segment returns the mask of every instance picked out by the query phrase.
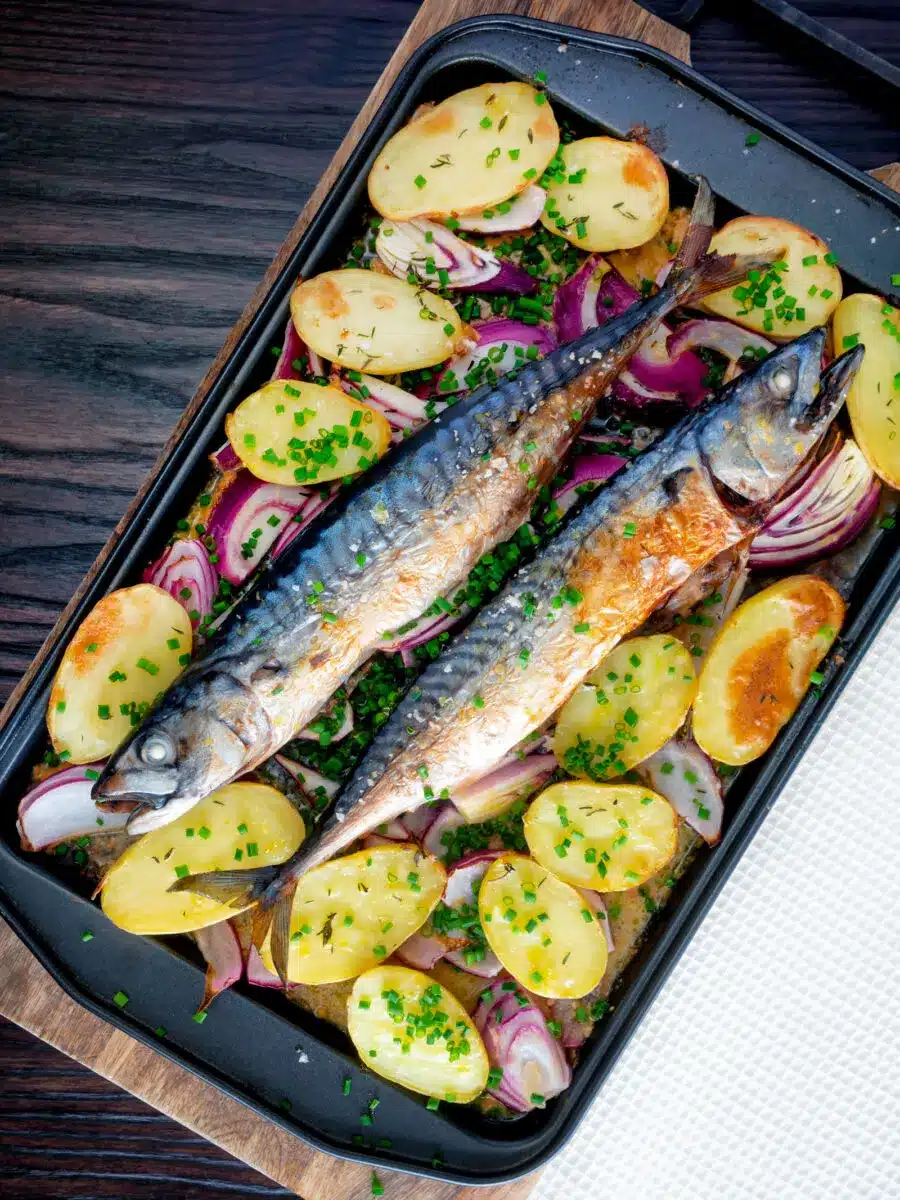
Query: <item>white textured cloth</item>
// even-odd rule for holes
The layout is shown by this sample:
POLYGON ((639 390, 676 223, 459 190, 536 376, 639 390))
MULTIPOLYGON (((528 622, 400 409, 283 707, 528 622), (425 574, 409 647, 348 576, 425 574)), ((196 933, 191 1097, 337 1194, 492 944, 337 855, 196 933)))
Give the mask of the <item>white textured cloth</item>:
POLYGON ((863 661, 616 1066, 573 1139, 545 1170, 532 1200, 900 1200, 900 607, 863 661))

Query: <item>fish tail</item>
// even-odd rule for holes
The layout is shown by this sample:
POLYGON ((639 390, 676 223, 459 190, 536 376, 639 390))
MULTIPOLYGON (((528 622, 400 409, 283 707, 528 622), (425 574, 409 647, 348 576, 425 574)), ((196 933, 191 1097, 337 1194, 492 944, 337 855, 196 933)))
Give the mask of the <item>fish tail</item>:
POLYGON ((293 902, 298 880, 295 875, 282 873, 271 880, 251 914, 251 941, 260 950, 271 930, 270 947, 274 968, 284 987, 288 986, 288 964, 291 932, 290 927, 293 902))
POLYGON ((178 879, 168 888, 169 892, 189 892, 201 895, 234 908, 241 908, 258 902, 278 875, 279 866, 269 866, 247 870, 217 871, 188 875, 178 879))
POLYGON ((667 284, 677 287, 681 280, 692 273, 707 251, 714 228, 714 199, 709 182, 700 174, 697 178, 697 190, 689 217, 688 225, 667 278, 667 284))

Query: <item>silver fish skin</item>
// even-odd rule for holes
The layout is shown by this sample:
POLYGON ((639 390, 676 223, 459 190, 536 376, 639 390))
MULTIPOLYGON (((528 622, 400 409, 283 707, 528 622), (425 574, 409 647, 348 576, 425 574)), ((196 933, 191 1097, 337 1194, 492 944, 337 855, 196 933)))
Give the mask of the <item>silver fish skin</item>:
POLYGON ((343 496, 265 572, 258 585, 108 763, 92 791, 95 801, 133 808, 128 830, 136 835, 169 822, 218 787, 247 772, 281 747, 313 718, 339 686, 376 650, 384 634, 414 619, 447 590, 463 580, 480 557, 527 520, 537 487, 547 483, 601 395, 644 339, 675 306, 743 278, 750 262, 704 254, 712 228, 712 198, 707 184, 701 178, 689 229, 672 273, 660 292, 543 360, 524 366, 514 379, 481 388, 433 420, 421 433, 395 450, 343 496))
POLYGON ((825 332, 821 327, 779 350, 751 373, 730 384, 719 401, 689 416, 589 502, 541 553, 520 571, 425 672, 377 737, 322 828, 283 866, 189 877, 176 882, 171 890, 191 890, 244 904, 261 898, 254 927, 264 932, 273 914, 272 948, 276 966, 286 979, 291 898, 298 877, 390 819, 484 775, 532 731, 548 719, 621 638, 640 626, 693 572, 749 535, 763 520, 765 508, 833 421, 863 354, 860 346, 844 356, 819 380, 825 332))

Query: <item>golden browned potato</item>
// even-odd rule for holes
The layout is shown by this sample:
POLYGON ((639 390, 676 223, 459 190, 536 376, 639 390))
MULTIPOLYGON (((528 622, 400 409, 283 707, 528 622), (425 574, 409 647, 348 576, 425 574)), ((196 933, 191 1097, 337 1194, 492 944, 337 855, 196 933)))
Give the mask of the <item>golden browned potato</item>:
POLYGON ((73 763, 89 763, 110 754, 140 720, 154 699, 168 688, 190 659, 193 631, 186 611, 169 593, 153 585, 144 583, 114 591, 100 600, 81 625, 68 645, 54 681, 48 706, 47 723, 54 749, 73 763))
POLYGON ((611 252, 608 257, 609 264, 616 269, 630 285, 640 292, 645 281, 656 281, 658 275, 677 253, 687 229, 690 214, 688 208, 681 207, 670 210, 659 232, 639 247, 611 252))
POLYGON ((855 438, 872 469, 892 487, 900 488, 900 435, 897 430, 900 419, 900 312, 881 297, 869 294, 854 294, 842 301, 834 314, 833 333, 835 353, 839 354, 857 342, 865 345, 865 357, 848 393, 847 404, 855 438))
POLYGON ((761 756, 793 714, 810 685, 810 679, 829 650, 844 620, 845 606, 839 594, 826 581, 814 576, 799 575, 778 581, 739 606, 723 626, 706 659, 693 712, 693 734, 700 747, 715 760, 740 766, 761 756))
POLYGON ((557 122, 545 95, 524 82, 510 82, 484 85, 462 91, 435 106, 424 108, 388 141, 376 159, 368 179, 369 197, 379 213, 394 220, 407 220, 420 216, 443 217, 482 210, 512 197, 539 178, 560 144, 557 122))
POLYGON ((454 306, 443 298, 396 277, 371 270, 352 268, 327 272, 300 283, 291 295, 291 313, 299 334, 313 350, 339 366, 382 376, 432 366, 452 356, 463 338, 462 324, 454 306))
POLYGON ((297 381, 280 380, 269 382, 241 402, 225 420, 226 433, 234 451, 254 476, 270 483, 288 485, 325 482, 357 474, 375 462, 389 448, 391 435, 390 424, 382 413, 351 397, 340 388, 297 381))
POLYGON ((607 137, 591 137, 565 144, 560 150, 566 178, 563 182, 553 181, 547 187, 547 200, 541 220, 545 227, 561 235, 581 249, 593 252, 604 252, 639 246, 655 236, 662 227, 669 209, 669 188, 665 168, 657 156, 643 144, 607 137))
POLYGON ((737 287, 714 293, 701 303, 706 310, 775 339, 793 339, 826 322, 841 300, 843 283, 835 259, 825 242, 809 231, 781 218, 744 215, 729 222, 712 237, 709 249, 721 254, 767 255, 774 252, 786 266, 761 272, 756 282, 748 280, 737 287))

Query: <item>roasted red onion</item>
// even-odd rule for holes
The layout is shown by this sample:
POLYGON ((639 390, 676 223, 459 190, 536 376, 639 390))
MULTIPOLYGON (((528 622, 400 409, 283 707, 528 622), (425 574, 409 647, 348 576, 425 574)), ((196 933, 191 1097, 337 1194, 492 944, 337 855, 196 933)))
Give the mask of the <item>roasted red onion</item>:
MULTIPOLYGON (((465 905, 477 910, 478 904, 478 892, 483 878, 490 865, 502 851, 476 851, 461 858, 449 872, 443 898, 445 904, 451 908, 460 908, 465 905)), ((472 974, 485 978, 495 978, 500 972, 503 966, 490 949, 486 950, 484 957, 477 961, 471 961, 465 951, 466 939, 463 939, 459 949, 452 949, 446 956, 448 962, 472 974)))
POLYGON ((823 457, 792 492, 776 503, 768 515, 762 529, 751 544, 749 562, 752 569, 792 568, 835 553, 853 541, 872 518, 878 506, 881 484, 854 440, 836 438, 823 457))
POLYGON ((476 213, 463 214, 457 218, 458 227, 462 230, 489 234, 523 230, 535 224, 542 214, 546 197, 545 191, 537 185, 531 183, 519 194, 502 203, 493 205, 476 213))
POLYGON ((628 460, 620 456, 609 454, 586 454, 575 458, 569 479, 553 492, 553 498, 557 503, 557 508, 565 512, 577 500, 577 495, 573 494, 579 486, 590 483, 597 484, 605 482, 625 466, 628 460), (560 503, 566 496, 570 496, 570 500, 560 503))
POLYGON ((384 380, 360 373, 358 378, 340 377, 339 383, 344 390, 368 405, 382 412, 395 431, 413 427, 418 422, 427 420, 429 415, 428 401, 384 380))
POLYGON ((571 1083, 571 1070, 560 1043, 551 1033, 541 1010, 527 1000, 526 994, 512 981, 497 981, 484 991, 473 1018, 484 1042, 492 1066, 502 1072, 499 1082, 487 1090, 499 1101, 514 1111, 527 1112, 564 1091, 571 1083))
POLYGON ((723 816, 723 797, 720 779, 713 763, 693 740, 676 737, 643 762, 637 770, 649 786, 668 800, 679 815, 711 845, 720 840, 723 816))
POLYGON ((451 359, 436 381, 434 395, 438 397, 472 389, 484 382, 491 382, 524 365, 530 358, 543 358, 557 347, 553 333, 547 326, 526 324, 508 317, 474 322, 471 328, 479 335, 476 345, 451 359))
POLYGON ((305 376, 302 367, 305 360, 306 374, 312 377, 325 377, 325 365, 320 357, 305 344, 296 329, 289 315, 286 325, 281 353, 271 376, 272 380, 286 380, 301 379, 305 376), (301 363, 300 369, 294 363, 301 363))
MULTIPOLYGON (((329 741, 339 741, 354 730, 354 717, 352 707, 346 699, 343 703, 343 712, 340 724, 335 732, 330 733, 329 741)), ((299 738, 308 740, 321 741, 321 729, 316 728, 322 720, 321 715, 296 735, 299 738)))
POLYGON ((423 838, 422 845, 425 850, 439 859, 443 859, 447 852, 447 848, 442 839, 443 835, 467 823, 462 814, 450 802, 444 802, 435 809, 435 817, 423 838))
POLYGON ((272 560, 277 559, 287 548, 336 498, 340 488, 338 482, 324 487, 309 496, 303 505, 283 528, 272 548, 272 560))
POLYGON ((199 539, 185 538, 176 541, 164 551, 163 555, 143 573, 143 581, 161 587, 180 603, 187 613, 192 614, 192 623, 197 626, 201 619, 211 615, 219 584, 218 572, 212 563, 205 545, 199 539))
POLYGON ((236 470, 242 467, 241 461, 235 452, 229 441, 227 441, 209 456, 210 461, 215 468, 223 473, 232 470, 236 470))
POLYGON ((485 776, 454 788, 453 793, 454 804, 463 812, 478 813, 478 819, 485 819, 482 813, 498 814, 516 800, 530 794, 553 773, 558 764, 553 754, 532 753, 523 758, 515 757, 501 764, 485 776))
POLYGON ((417 809, 402 815, 400 820, 412 839, 421 843, 438 815, 439 805, 426 802, 417 809))
POLYGON ((256 946, 251 945, 248 950, 246 966, 246 978, 248 983, 257 986, 282 989, 283 985, 278 975, 270 971, 266 966, 256 946))
POLYGON ((405 666, 412 667, 415 663, 414 649, 429 642, 440 634, 450 629, 458 623, 468 611, 468 605, 463 605, 449 613, 441 612, 432 617, 419 619, 412 628, 382 641, 378 647, 385 652, 395 651, 399 653, 405 666))
POLYGON ((17 827, 22 847, 26 852, 36 852, 69 840, 112 832, 124 828, 130 813, 98 808, 91 796, 91 790, 105 764, 99 762, 68 767, 50 776, 30 789, 23 797, 18 806, 17 827))
POLYGON ((207 963, 204 995, 198 1011, 204 1011, 215 997, 239 981, 243 973, 243 965, 240 941, 230 921, 226 920, 195 931, 194 937, 207 963))
POLYGON ((375 246, 379 258, 392 274, 405 280, 411 274, 426 286, 460 288, 468 288, 497 279, 501 269, 501 262, 493 252, 480 249, 458 237, 443 225, 422 217, 404 222, 383 221, 378 230, 375 246))
POLYGON ((249 576, 286 526, 310 499, 310 493, 305 488, 266 483, 257 479, 248 471, 242 469, 217 498, 210 519, 208 529, 216 545, 219 573, 233 584, 240 584, 249 576))
POLYGON ((550 1006, 554 1020, 560 1025, 560 1042, 565 1049, 578 1049, 585 1043, 593 1027, 593 1023, 588 1016, 588 1004, 585 1000, 555 999, 550 1001, 550 1006), (583 1015, 584 1021, 578 1018, 583 1015))
POLYGON ((435 935, 428 936, 418 931, 405 941, 394 953, 395 957, 408 966, 418 970, 431 970, 458 942, 435 935))
POLYGON ((281 754, 275 754, 275 759, 284 770, 288 772, 301 790, 313 803, 319 794, 330 799, 336 795, 340 788, 340 784, 336 781, 330 779, 302 763, 281 754))

